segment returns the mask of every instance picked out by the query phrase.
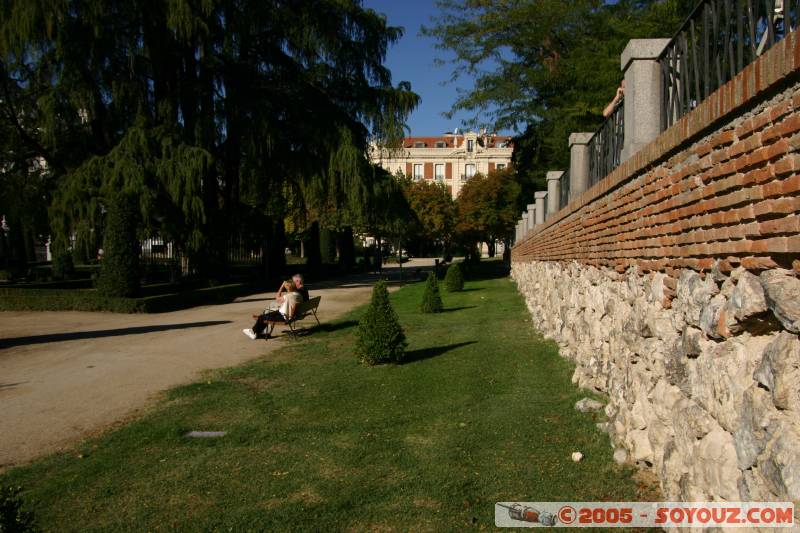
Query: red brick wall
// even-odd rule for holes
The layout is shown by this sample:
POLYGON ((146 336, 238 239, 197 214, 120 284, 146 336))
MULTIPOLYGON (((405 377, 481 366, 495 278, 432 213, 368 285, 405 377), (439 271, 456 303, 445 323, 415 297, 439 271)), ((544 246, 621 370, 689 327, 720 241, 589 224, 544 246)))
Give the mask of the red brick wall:
POLYGON ((800 255, 800 75, 800 40, 795 32, 779 43, 660 136, 516 245, 512 252, 512 261, 546 260, 571 261, 623 270, 636 264, 643 272, 659 270, 673 276, 679 268, 710 269, 717 259, 723 272, 741 265, 752 270, 791 266, 800 255))
POLYGON ((433 163, 424 163, 424 178, 429 180, 433 179, 433 163))

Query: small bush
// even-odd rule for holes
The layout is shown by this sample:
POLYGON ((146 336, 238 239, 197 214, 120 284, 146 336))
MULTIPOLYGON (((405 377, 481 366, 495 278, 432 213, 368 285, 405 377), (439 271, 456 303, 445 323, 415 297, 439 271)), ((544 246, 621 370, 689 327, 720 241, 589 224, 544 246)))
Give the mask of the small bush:
POLYGON ((446 273, 444 281, 446 289, 450 292, 457 292, 463 290, 464 284, 464 276, 461 267, 457 262, 449 266, 446 273))
POLYGON ((371 365, 384 363, 399 362, 403 360, 407 344, 404 333, 395 312, 390 303, 387 289, 384 281, 379 281, 374 286, 370 303, 366 313, 359 323, 356 335, 355 351, 360 360, 371 365))
POLYGON ((438 313, 442 311, 443 307, 435 272, 430 272, 427 278, 425 290, 423 296, 421 307, 421 311, 424 313, 438 313))
POLYGON ((23 502, 20 495, 22 489, 19 487, 0 486, 0 533, 25 533, 39 531, 35 525, 32 511, 23 510, 23 502))

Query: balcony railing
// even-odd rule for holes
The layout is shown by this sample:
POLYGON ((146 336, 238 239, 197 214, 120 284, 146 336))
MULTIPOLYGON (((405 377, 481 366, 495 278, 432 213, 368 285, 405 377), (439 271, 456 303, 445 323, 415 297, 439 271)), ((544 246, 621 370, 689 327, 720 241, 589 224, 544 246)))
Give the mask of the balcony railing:
POLYGON ((592 186, 620 165, 624 139, 624 100, 621 100, 590 140, 588 144, 589 158, 589 186, 592 186))
POLYGON ((662 110, 661 115, 662 129, 666 129, 741 71, 776 42, 797 28, 800 15, 800 0, 704 0, 696 8, 659 57, 663 88, 662 110))

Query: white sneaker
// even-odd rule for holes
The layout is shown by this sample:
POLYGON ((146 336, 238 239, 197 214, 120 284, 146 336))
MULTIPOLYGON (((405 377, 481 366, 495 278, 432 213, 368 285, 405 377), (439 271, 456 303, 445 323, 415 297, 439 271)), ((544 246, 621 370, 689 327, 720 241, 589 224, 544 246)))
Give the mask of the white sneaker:
POLYGON ((253 340, 257 340, 257 335, 255 334, 253 330, 248 328, 249 329, 244 329, 242 330, 244 334, 248 337, 253 340))

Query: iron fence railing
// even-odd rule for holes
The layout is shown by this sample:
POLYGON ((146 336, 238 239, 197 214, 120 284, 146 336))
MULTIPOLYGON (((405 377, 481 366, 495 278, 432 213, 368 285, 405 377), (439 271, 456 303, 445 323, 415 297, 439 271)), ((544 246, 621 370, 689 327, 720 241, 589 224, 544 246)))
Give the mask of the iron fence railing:
POLYGON ((588 143, 589 159, 589 186, 592 186, 620 165, 624 138, 624 98, 619 103, 605 120, 601 127, 597 130, 588 143))
POLYGON ((563 173, 560 179, 559 194, 560 192, 559 205, 559 209, 562 209, 568 204, 570 195, 570 169, 568 168, 563 173))
POLYGON ((800 15, 800 0, 704 0, 696 8, 659 57, 663 90, 661 117, 662 129, 666 129, 741 71, 776 42, 797 28, 800 15))
MULTIPOLYGON (((140 261, 144 266, 158 266, 167 267, 180 264, 183 257, 182 252, 176 244, 157 236, 145 239, 141 242, 140 261)), ((229 262, 233 264, 259 264, 262 259, 262 248, 256 241, 240 236, 233 236, 229 238, 227 249, 227 257, 229 262)))

